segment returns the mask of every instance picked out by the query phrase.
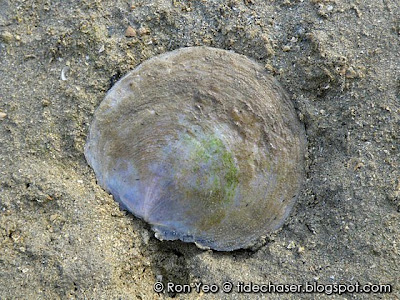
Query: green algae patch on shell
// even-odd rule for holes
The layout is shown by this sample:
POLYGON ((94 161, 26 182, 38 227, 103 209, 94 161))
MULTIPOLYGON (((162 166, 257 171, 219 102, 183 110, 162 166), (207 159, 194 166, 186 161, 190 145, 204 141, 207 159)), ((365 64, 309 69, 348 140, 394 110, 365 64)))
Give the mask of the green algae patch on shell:
POLYGON ((180 49, 157 56, 144 62, 115 84, 96 111, 85 148, 86 159, 95 172, 98 182, 106 191, 110 192, 123 208, 150 223, 158 239, 194 242, 200 247, 226 251, 249 247, 260 237, 282 225, 291 210, 304 178, 304 154, 306 143, 304 128, 297 118, 293 105, 278 83, 266 73, 262 66, 247 57, 229 51, 206 47, 190 47, 180 49))

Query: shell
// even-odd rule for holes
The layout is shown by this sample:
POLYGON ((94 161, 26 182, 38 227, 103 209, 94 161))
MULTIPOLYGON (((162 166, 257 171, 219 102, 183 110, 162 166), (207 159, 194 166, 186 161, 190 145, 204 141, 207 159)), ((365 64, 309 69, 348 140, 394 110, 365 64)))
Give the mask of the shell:
POLYGON ((157 56, 146 61, 129 73, 113 86, 96 112, 85 148, 86 159, 95 172, 99 184, 117 200, 123 208, 150 223, 158 239, 194 242, 200 247, 226 251, 249 247, 260 237, 278 228, 289 214, 304 177, 304 154, 306 142, 304 128, 297 118, 293 105, 277 82, 257 63, 243 56, 229 51, 206 47, 191 47, 180 49, 157 56))

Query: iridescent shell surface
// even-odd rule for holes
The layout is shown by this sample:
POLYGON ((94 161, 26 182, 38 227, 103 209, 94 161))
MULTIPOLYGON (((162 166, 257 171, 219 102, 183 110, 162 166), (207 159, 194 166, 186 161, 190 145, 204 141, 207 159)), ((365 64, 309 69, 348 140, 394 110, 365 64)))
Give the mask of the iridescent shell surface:
POLYGON ((95 172, 99 184, 107 191, 127 210, 150 223, 158 239, 194 242, 200 247, 226 251, 249 247, 261 236, 279 227, 290 212, 304 177, 304 154, 306 142, 303 126, 298 120, 293 105, 277 82, 265 72, 262 66, 244 56, 229 51, 206 47, 191 47, 180 49, 154 57, 144 62, 114 85, 96 111, 85 149, 86 159, 95 172))

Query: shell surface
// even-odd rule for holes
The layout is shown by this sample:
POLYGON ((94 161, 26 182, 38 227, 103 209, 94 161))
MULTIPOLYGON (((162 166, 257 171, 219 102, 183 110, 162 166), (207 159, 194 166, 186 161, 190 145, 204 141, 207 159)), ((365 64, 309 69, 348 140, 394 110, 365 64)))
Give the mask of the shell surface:
POLYGON ((159 239, 195 242, 198 246, 223 251, 229 251, 250 246, 261 236, 279 227, 290 212, 304 177, 304 154, 306 142, 304 128, 297 118, 293 105, 277 82, 265 72, 262 66, 244 56, 229 51, 206 47, 191 47, 180 49, 157 56, 144 62, 116 83, 108 93, 96 112, 85 148, 86 159, 95 172, 99 184, 114 196, 121 206, 149 223, 159 239))

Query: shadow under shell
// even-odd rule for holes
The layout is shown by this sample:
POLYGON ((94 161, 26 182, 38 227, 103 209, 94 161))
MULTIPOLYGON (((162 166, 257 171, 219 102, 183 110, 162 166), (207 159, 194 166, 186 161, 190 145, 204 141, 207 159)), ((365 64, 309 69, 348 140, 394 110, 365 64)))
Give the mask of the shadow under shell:
POLYGON ((206 47, 191 47, 180 49, 160 55, 146 61, 117 82, 96 111, 85 149, 86 159, 95 172, 99 184, 107 191, 126 209, 151 224, 159 239, 195 242, 199 247, 225 251, 249 247, 260 237, 279 227, 290 212, 304 177, 304 154, 306 142, 304 128, 298 120, 292 104, 277 82, 265 72, 262 66, 244 56, 229 51, 206 47))

